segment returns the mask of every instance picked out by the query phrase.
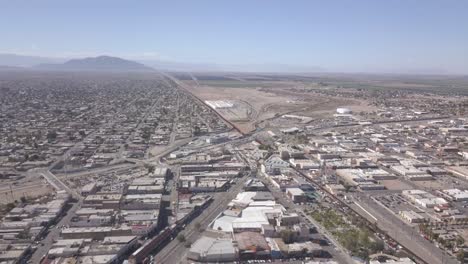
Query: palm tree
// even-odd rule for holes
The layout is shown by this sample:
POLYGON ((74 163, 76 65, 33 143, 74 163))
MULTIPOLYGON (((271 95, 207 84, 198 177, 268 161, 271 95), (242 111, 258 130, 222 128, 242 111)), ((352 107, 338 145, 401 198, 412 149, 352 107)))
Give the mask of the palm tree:
POLYGON ((456 240, 456 242, 457 246, 461 246, 464 245, 465 241, 463 237, 459 236, 458 236, 456 240))

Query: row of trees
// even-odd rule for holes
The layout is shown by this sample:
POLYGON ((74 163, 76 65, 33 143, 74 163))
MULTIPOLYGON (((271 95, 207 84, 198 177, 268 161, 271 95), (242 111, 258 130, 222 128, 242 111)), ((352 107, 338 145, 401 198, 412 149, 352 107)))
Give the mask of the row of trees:
POLYGON ((456 239, 452 240, 445 239, 442 237, 436 232, 434 232, 434 230, 432 226, 426 223, 423 223, 419 225, 419 231, 423 234, 430 240, 435 241, 440 245, 446 249, 452 250, 455 248, 464 246, 465 241, 463 237, 459 236, 456 239))
POLYGON ((363 228, 365 229, 349 228, 351 229, 335 232, 335 234, 339 242, 354 255, 364 260, 368 259, 369 255, 380 252, 384 250, 384 244, 382 240, 376 239, 371 239, 372 236, 370 230, 363 228))
POLYGON ((373 236, 371 231, 368 226, 368 223, 360 218, 352 214, 346 217, 346 219, 339 213, 329 208, 323 208, 320 210, 316 210, 311 213, 311 216, 320 223, 335 236, 341 245, 350 251, 353 255, 365 260, 368 260, 369 255, 384 251, 384 242, 373 236))

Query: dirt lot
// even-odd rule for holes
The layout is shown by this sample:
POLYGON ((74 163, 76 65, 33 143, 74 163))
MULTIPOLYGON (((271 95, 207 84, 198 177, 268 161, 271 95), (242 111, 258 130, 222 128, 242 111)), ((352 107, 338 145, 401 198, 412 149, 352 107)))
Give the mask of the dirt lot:
POLYGON ((244 134, 254 130, 258 124, 280 116, 284 114, 292 114, 310 117, 314 119, 332 115, 337 107, 348 107, 355 111, 365 111, 370 110, 366 103, 358 100, 327 96, 322 95, 305 89, 303 85, 293 82, 244 82, 240 81, 236 82, 231 81, 223 83, 222 81, 210 82, 198 82, 185 80, 184 82, 190 91, 202 100, 231 100, 242 103, 245 107, 245 111, 250 113, 247 118, 238 118, 229 111, 223 110, 217 111, 222 115, 234 123, 244 134))
POLYGON ((413 189, 412 186, 409 185, 399 180, 384 180, 380 182, 389 190, 395 191, 396 190, 408 190, 413 189))
POLYGON ((12 184, 10 190, 10 184, 3 184, 2 182, 2 186, 0 189, 0 204, 5 204, 16 201, 15 200, 19 201, 23 196, 27 198, 35 198, 53 192, 53 188, 44 182, 40 180, 38 181, 34 181, 26 183, 23 183, 15 185, 12 184))

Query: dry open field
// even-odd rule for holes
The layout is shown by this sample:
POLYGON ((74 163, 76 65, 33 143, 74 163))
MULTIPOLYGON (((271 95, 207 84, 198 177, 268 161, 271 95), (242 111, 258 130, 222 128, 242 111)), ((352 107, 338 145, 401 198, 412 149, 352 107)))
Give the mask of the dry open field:
POLYGON ((394 191, 399 190, 397 191, 404 190, 408 190, 413 189, 413 187, 397 179, 395 180, 384 180, 380 182, 386 187, 386 189, 394 191))
POLYGON ((53 190, 53 188, 42 180, 39 179, 28 182, 23 182, 15 184, 13 183, 2 182, 2 186, 0 188, 0 204, 5 204, 20 200, 21 197, 30 198, 34 198, 42 196, 51 193, 53 190))
POLYGON ((245 133, 255 130, 256 125, 284 114, 292 114, 310 117, 314 119, 332 115, 337 107, 348 107, 355 111, 363 111, 372 110, 365 102, 354 99, 349 99, 322 95, 309 90, 301 83, 290 81, 277 81, 273 82, 257 81, 229 80, 204 81, 184 80, 185 85, 191 92, 204 101, 209 100, 231 100, 236 106, 236 108, 230 109, 220 109, 216 111, 232 122, 245 133))

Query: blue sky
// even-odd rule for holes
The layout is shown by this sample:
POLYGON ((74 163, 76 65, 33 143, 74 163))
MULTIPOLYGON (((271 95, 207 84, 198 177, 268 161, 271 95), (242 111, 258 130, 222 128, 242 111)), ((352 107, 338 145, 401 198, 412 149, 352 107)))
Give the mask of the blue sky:
POLYGON ((443 73, 468 73, 468 1, 393 0, 389 1, 372 0, 274 1, 247 0, 225 1, 220 0, 212 1, 131 1, 105 0, 47 1, 0 0, 0 53, 13 53, 61 57, 79 57, 106 54, 135 59, 155 59, 191 63, 210 63, 236 65, 291 65, 307 67, 320 67, 331 71, 372 72, 439 71, 443 73))

